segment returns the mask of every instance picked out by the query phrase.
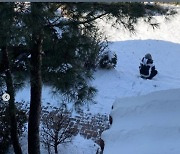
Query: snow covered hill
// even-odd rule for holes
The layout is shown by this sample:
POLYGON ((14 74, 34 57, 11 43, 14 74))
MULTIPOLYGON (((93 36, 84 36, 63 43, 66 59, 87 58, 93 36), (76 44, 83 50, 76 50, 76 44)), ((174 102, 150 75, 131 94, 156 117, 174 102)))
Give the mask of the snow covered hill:
MULTIPOLYGON (((180 153, 180 124, 179 120, 180 114, 180 89, 175 89, 180 87, 180 71, 179 67, 180 47, 180 27, 177 26, 180 24, 180 15, 178 15, 168 23, 162 23, 161 28, 154 31, 142 23, 138 27, 138 35, 130 37, 126 34, 120 36, 121 32, 115 29, 111 28, 110 39, 112 42, 110 49, 118 54, 118 64, 116 70, 113 70, 106 72, 101 71, 96 73, 96 79, 94 83, 101 90, 96 98, 100 103, 108 108, 97 108, 97 111, 107 113, 110 111, 113 119, 113 123, 110 129, 104 132, 102 136, 105 142, 105 147, 104 154, 120 154, 118 153, 127 154, 176 154, 180 153), (155 66, 160 73, 152 80, 144 80, 138 77, 138 68, 140 60, 146 53, 151 53, 153 57, 155 66), (116 99, 111 112, 111 102, 116 99)), ((180 9, 178 8, 179 13, 180 13, 180 9)))
POLYGON ((113 123, 110 129, 104 132, 102 136, 105 141, 105 147, 104 154, 120 154, 118 153, 127 154, 176 154, 180 153, 180 123, 179 119, 180 115, 180 89, 174 89, 176 90, 171 90, 156 92, 146 95, 135 97, 125 98, 119 99, 114 103, 114 107, 111 114, 113 119, 113 123))
POLYGON ((105 113, 109 114, 111 109, 112 104, 116 98, 120 98, 128 96, 137 96, 149 93, 155 91, 164 90, 169 89, 180 88, 180 71, 179 66, 180 48, 180 44, 165 41, 157 40, 132 40, 128 41, 115 42, 110 45, 110 48, 117 53, 118 58, 118 62, 117 66, 115 70, 100 70, 96 72, 94 76, 95 80, 93 83, 97 88, 99 90, 98 94, 95 99, 98 103, 89 107, 91 107, 90 111, 101 113, 105 113), (154 63, 159 73, 153 80, 145 80, 138 77, 139 73, 138 69, 140 62, 141 58, 148 52, 152 54, 154 61, 154 63))
POLYGON ((137 96, 150 93, 150 92, 169 89, 180 88, 180 71, 179 67, 180 51, 180 25, 180 7, 177 7, 178 14, 169 21, 165 21, 163 16, 159 16, 157 17, 160 22, 160 28, 154 30, 149 26, 143 22, 139 22, 137 26, 137 30, 136 35, 132 35, 131 36, 129 32, 125 32, 121 29, 117 29, 102 21, 99 21, 99 26, 101 27, 105 34, 109 36, 108 38, 111 43, 109 47, 111 51, 114 51, 117 55, 118 60, 117 67, 113 70, 98 70, 94 75, 95 80, 93 81, 93 85, 99 90, 98 94, 94 100, 98 103, 90 106, 90 112, 97 113, 109 114, 111 111, 111 107, 115 99, 130 96, 137 96), (156 67, 159 73, 153 80, 144 80, 138 77, 139 73, 138 67, 142 58, 146 53, 151 53, 156 67))
MULTIPOLYGON (((142 22, 137 27, 137 34, 131 36, 121 30, 114 29, 108 25, 103 27, 108 35, 111 42, 110 49, 118 54, 118 63, 115 70, 103 71, 104 70, 96 71, 94 85, 99 89, 99 93, 96 98, 98 103, 92 107, 93 112, 107 113, 107 114, 111 112, 111 107, 115 99, 118 99, 114 104, 114 109, 112 112, 113 124, 109 131, 104 132, 102 136, 105 141, 105 147, 104 154, 117 154, 121 153, 126 154, 132 154, 136 153, 141 154, 175 154, 180 153, 180 130, 179 132, 180 125, 179 121, 180 113, 180 104, 179 106, 180 99, 179 94, 180 90, 161 91, 176 88, 180 88, 180 71, 179 67, 180 47, 180 27, 177 26, 180 24, 180 14, 167 23, 161 23, 160 29, 153 30, 142 22), (138 68, 140 60, 147 53, 151 53, 153 57, 155 66, 160 73, 152 80, 144 80, 138 77, 138 68), (160 91, 160 92, 144 95, 155 91, 160 91), (124 97, 134 96, 129 98, 124 98, 124 97)), ((160 17, 162 22, 162 17, 160 17)), ((180 12, 179 7, 178 10, 180 12)))

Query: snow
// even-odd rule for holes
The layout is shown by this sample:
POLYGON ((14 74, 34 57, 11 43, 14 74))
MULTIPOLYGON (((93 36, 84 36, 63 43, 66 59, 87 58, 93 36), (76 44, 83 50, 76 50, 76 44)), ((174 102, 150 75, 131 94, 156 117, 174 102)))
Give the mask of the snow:
POLYGON ((98 148, 101 148, 91 140, 85 139, 80 135, 78 134, 73 140, 72 142, 75 144, 70 143, 67 145, 61 145, 59 149, 61 150, 60 153, 67 154, 71 154, 73 150, 73 154, 96 154, 98 148))
POLYGON ((60 40, 62 36, 62 30, 58 27, 54 26, 54 28, 56 31, 57 36, 60 40))
POLYGON ((180 153, 180 124, 179 120, 180 114, 180 94, 180 89, 176 89, 174 90, 170 90, 155 92, 146 95, 126 98, 117 99, 112 107, 114 107, 111 113, 113 119, 113 123, 110 129, 104 132, 103 133, 102 137, 105 141, 105 145, 104 154, 116 154, 120 153, 127 154, 132 154, 136 153, 141 154, 175 154, 180 153))
MULTIPOLYGON (((65 143, 58 146, 58 153, 67 154, 95 154, 100 147, 95 143, 92 140, 83 138, 79 133, 78 135, 73 138, 71 142, 65 143)), ((25 135, 20 141, 24 143, 21 145, 23 153, 25 154, 27 150, 28 147, 27 142, 27 134, 25 134, 25 135)), ((41 144, 41 153, 44 154, 48 154, 48 152, 45 148, 43 144, 41 144)), ((14 148, 10 147, 9 152, 6 154, 12 154, 13 149, 14 148)), ((54 153, 54 151, 51 147, 51 153, 54 153)))
POLYGON ((48 68, 48 71, 51 72, 57 72, 55 73, 60 72, 65 73, 70 69, 72 68, 72 65, 68 63, 68 64, 63 63, 63 64, 54 70, 50 68, 48 68))
POLYGON ((101 28, 108 37, 110 44, 109 46, 110 50, 116 53, 118 61, 115 70, 98 70, 94 75, 95 80, 93 81, 93 85, 99 90, 95 100, 98 103, 90 106, 90 112, 96 113, 109 114, 111 111, 111 107, 113 103, 116 98, 120 98, 128 96, 137 96, 150 93, 150 92, 169 89, 180 88, 180 70, 178 65, 179 61, 180 53, 180 26, 176 26, 180 24, 180 7, 177 7, 178 14, 168 22, 164 22, 163 17, 156 17, 161 20, 160 28, 154 30, 149 26, 141 21, 138 25, 136 35, 130 35, 130 33, 126 32, 122 29, 117 29, 106 23, 101 20, 98 22, 101 28), (139 72, 138 68, 140 64, 141 58, 147 53, 151 53, 155 65, 159 73, 153 80, 146 81, 139 78, 139 72))
MULTIPOLYGON (((48 105, 49 104, 53 105, 51 106, 56 106, 56 107, 61 105, 62 101, 61 96, 54 96, 52 90, 53 92, 53 88, 49 86, 43 85, 42 92, 42 101, 44 106, 48 105)), ((16 95, 16 101, 19 102, 20 102, 24 101, 29 104, 30 98, 30 84, 27 82, 24 88, 18 91, 16 95)))
MULTIPOLYGON (((116 154, 120 153, 127 154, 132 154, 136 153, 141 154, 175 154, 180 153, 180 124, 179 120, 180 114, 180 94, 179 96, 180 90, 175 88, 180 88, 180 72, 178 63, 180 54, 180 28, 176 26, 180 23, 179 13, 178 15, 168 23, 161 24, 161 28, 154 31, 149 29, 142 23, 138 27, 139 31, 137 36, 133 36, 129 39, 127 35, 117 36, 118 31, 111 29, 111 50, 115 50, 118 56, 118 64, 116 70, 112 70, 107 73, 109 75, 104 75, 105 81, 101 80, 104 84, 99 85, 100 79, 95 77, 95 85, 102 91, 98 92, 102 95, 96 97, 97 100, 101 101, 100 97, 103 98, 103 103, 109 105, 101 109, 102 112, 111 112, 113 123, 110 129, 106 131, 102 134, 102 138, 105 142, 104 154, 116 154), (155 66, 160 73, 152 80, 144 80, 138 77, 138 67, 140 60, 146 53, 151 53, 153 57, 155 66), (113 111, 109 109, 113 102, 113 111)), ((99 71, 95 75, 100 76, 99 71)))
MULTIPOLYGON (((155 29, 140 21, 138 25, 136 34, 132 35, 121 28, 117 29, 111 26, 112 25, 99 20, 98 24, 103 32, 107 35, 110 42, 109 49, 117 54, 118 63, 116 68, 111 70, 97 70, 94 74, 94 79, 92 83, 98 90, 97 96, 93 99, 97 102, 89 106, 89 110, 85 108, 84 112, 89 112, 93 114, 111 114, 113 117, 113 124, 109 130, 103 133, 103 138, 105 141, 105 154, 120 154, 118 153, 129 154, 133 153, 140 154, 175 154, 180 153, 180 128, 179 118, 180 116, 180 107, 178 103, 180 100, 179 96, 180 90, 180 71, 179 67, 180 47, 180 20, 180 7, 176 7, 179 13, 169 21, 164 22, 164 17, 157 17, 161 24, 159 29, 155 29), (151 53, 156 67, 159 73, 153 80, 146 80, 139 78, 139 73, 138 69, 141 58, 147 53, 151 53), (115 107, 111 113, 112 104, 115 107)), ((67 146, 62 148, 63 149, 62 154, 70 153, 87 154, 91 153, 95 154, 94 143, 79 136, 67 146)), ((61 103, 60 97, 54 97, 51 93, 51 88, 47 86, 43 86, 42 99, 43 104, 48 102, 55 106, 61 103)), ((30 89, 28 85, 27 87, 17 93, 16 97, 16 101, 20 101, 22 100, 29 101, 30 97, 30 89)))
POLYGON ((29 53, 28 58, 31 58, 31 54, 30 55, 29 53))
POLYGON ((135 40, 146 40, 148 39, 169 41, 170 42, 179 43, 180 41, 180 27, 178 26, 180 22, 179 14, 180 10, 180 6, 177 6, 173 8, 179 13, 177 14, 172 18, 169 19, 171 20, 165 20, 165 17, 163 16, 157 16, 156 18, 158 22, 160 25, 160 27, 156 29, 153 29, 152 26, 149 25, 143 22, 143 19, 140 19, 138 25, 135 27, 136 29, 135 35, 130 33, 128 30, 126 30, 121 26, 114 28, 111 23, 114 21, 112 20, 109 22, 108 23, 102 20, 97 20, 98 24, 101 29, 100 31, 107 35, 109 41, 114 41, 135 40))
POLYGON ((110 46, 111 50, 116 51, 118 62, 117 66, 115 70, 101 70, 97 71, 94 75, 95 80, 93 82, 94 86, 99 90, 98 94, 94 100, 99 103, 90 106, 90 111, 93 111, 95 113, 103 113, 110 114, 112 104, 116 98, 119 98, 129 96, 137 96, 149 93, 149 92, 170 89, 176 88, 180 88, 180 72, 178 64, 180 55, 179 48, 180 50, 180 44, 165 41, 157 40, 131 40, 127 41, 114 42, 110 46), (149 52, 153 55, 154 63, 159 73, 153 80, 144 80, 138 77, 139 73, 138 67, 143 56, 149 52))

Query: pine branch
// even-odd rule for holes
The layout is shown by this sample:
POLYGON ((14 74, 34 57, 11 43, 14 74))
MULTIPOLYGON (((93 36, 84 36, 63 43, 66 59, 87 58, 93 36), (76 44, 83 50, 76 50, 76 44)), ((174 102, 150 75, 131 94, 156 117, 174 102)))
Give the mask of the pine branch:
POLYGON ((95 17, 88 19, 87 19, 84 21, 74 21, 72 20, 64 22, 56 23, 52 24, 52 23, 45 26, 48 27, 55 27, 53 26, 61 27, 73 24, 79 25, 89 23, 95 21, 95 20, 100 18, 108 14, 109 13, 105 13, 101 14, 95 17))

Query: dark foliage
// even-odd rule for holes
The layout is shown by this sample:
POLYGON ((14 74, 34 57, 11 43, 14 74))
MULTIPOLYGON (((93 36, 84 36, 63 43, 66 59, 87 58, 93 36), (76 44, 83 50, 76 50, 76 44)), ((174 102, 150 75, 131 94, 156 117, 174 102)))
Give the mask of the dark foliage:
MULTIPOLYGON (((9 147, 12 143, 10 132, 10 121, 9 112, 9 108, 7 103, 0 100, 0 153, 3 154, 7 151, 9 147)), ((25 129, 25 123, 27 122, 26 111, 27 113, 26 109, 23 108, 21 103, 16 102, 17 107, 16 110, 17 124, 18 130, 18 134, 21 135, 22 135, 25 129)))
POLYGON ((117 55, 116 54, 111 52, 112 51, 107 51, 103 53, 100 57, 100 59, 99 64, 100 68, 104 69, 108 69, 115 68, 117 63, 117 55))

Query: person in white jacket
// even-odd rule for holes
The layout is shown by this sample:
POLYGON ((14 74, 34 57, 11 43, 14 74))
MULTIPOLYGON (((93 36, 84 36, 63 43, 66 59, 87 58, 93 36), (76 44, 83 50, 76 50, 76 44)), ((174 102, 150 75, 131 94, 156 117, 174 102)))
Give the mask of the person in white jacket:
POLYGON ((147 53, 142 59, 139 67, 140 75, 142 78, 147 79, 152 79, 158 72, 155 68, 155 64, 154 66, 153 61, 151 54, 147 53))

